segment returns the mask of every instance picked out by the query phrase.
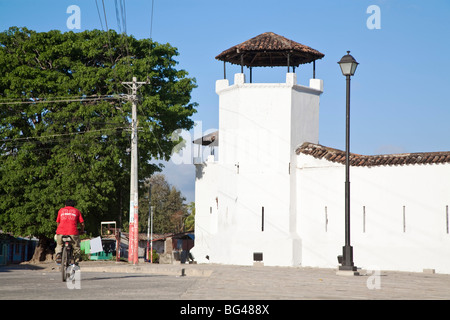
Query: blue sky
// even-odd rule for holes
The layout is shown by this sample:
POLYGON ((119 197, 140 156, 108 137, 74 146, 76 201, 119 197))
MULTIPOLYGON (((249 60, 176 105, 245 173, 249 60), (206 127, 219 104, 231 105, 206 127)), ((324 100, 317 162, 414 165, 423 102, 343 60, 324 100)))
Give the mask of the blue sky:
MULTIPOLYGON (((194 90, 192 100, 200 104, 193 120, 201 122, 202 131, 218 128, 218 98, 215 92, 215 81, 223 77, 223 63, 213 58, 222 51, 264 32, 273 32, 316 49, 326 55, 316 63, 316 77, 324 80, 324 92, 321 97, 319 142, 324 145, 341 149, 345 149, 345 81, 336 62, 349 50, 360 64, 352 80, 351 121, 351 152, 366 154, 442 151, 450 151, 450 104, 447 93, 450 89, 450 0, 318 0, 314 1, 292 0, 227 0, 154 0, 152 39, 162 43, 169 43, 179 49, 178 68, 187 70, 197 80, 198 88, 194 90), (367 8, 375 4, 380 10, 380 29, 369 29, 366 23, 373 13, 367 13, 367 8)), ((70 15, 66 11, 71 4, 79 6, 81 14, 81 30, 101 28, 95 0, 44 0, 36 1, 14 0, 0 0, 0 30, 5 30, 11 26, 24 26, 37 31, 60 30, 69 31, 66 23, 70 15)), ((139 39, 150 37, 152 0, 126 0, 127 33, 139 39)), ((170 183, 181 189, 189 201, 193 201, 194 165, 176 165, 168 163, 165 173, 170 183)), ((284 82, 286 68, 258 68, 253 71, 254 82, 284 82)), ((104 0, 109 28, 118 30, 114 0, 104 0)), ((300 84, 307 85, 312 75, 312 66, 306 65, 296 70, 300 84)), ((226 72, 230 80, 241 68, 229 65, 226 72)), ((103 11, 102 0, 97 0, 99 7, 103 11)))

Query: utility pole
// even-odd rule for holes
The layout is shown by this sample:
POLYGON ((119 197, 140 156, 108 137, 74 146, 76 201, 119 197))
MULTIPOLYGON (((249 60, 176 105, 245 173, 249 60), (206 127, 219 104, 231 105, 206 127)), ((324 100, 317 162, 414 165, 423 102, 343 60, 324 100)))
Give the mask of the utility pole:
POLYGON ((149 213, 148 218, 147 239, 147 260, 153 263, 153 257, 152 253, 153 249, 153 208, 151 205, 151 191, 152 187, 150 183, 149 188, 149 213))
POLYGON ((152 264, 153 262, 153 216, 154 208, 155 207, 151 206, 151 235, 150 252, 150 258, 152 264))
POLYGON ((130 206, 129 229, 129 242, 128 259, 129 263, 138 264, 138 207, 139 209, 138 200, 138 140, 137 131, 137 109, 136 105, 137 101, 137 90, 147 82, 137 82, 136 77, 132 77, 133 82, 122 82, 122 84, 130 90, 131 94, 126 95, 126 99, 132 102, 132 113, 131 136, 131 162, 130 185, 130 206))

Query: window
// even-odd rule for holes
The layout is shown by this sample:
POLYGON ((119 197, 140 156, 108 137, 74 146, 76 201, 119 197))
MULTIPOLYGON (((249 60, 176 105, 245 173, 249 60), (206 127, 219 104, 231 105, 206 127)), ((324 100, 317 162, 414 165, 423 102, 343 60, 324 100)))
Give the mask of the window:
POLYGON ((263 233, 264 229, 264 207, 262 207, 261 223, 261 230, 263 233))
POLYGON ((448 205, 446 205, 446 233, 449 234, 449 216, 448 205))

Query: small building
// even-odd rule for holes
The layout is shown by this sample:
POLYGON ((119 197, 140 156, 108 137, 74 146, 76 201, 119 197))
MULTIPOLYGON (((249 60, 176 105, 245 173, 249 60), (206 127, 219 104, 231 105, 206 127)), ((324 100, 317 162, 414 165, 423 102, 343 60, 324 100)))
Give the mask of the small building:
POLYGON ((14 264, 23 262, 28 261, 33 257, 34 251, 38 244, 38 240, 34 238, 15 237, 9 234, 0 232, 0 265, 14 264))

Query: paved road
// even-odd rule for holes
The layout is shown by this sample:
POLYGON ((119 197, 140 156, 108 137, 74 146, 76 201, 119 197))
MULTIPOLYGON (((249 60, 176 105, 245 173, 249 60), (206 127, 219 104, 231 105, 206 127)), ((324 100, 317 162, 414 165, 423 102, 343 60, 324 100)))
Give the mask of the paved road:
POLYGON ((151 265, 145 262, 135 266, 124 263, 90 261, 81 263, 80 277, 72 284, 72 289, 62 282, 59 271, 51 264, 27 265, 0 267, 0 300, 24 299, 28 300, 37 299, 83 299, 87 300, 104 299, 199 300, 255 300, 344 299, 348 300, 365 299, 450 299, 450 275, 400 272, 380 272, 362 271, 361 276, 346 277, 336 275, 336 270, 311 268, 209 265, 151 265))
POLYGON ((82 272, 79 286, 76 281, 69 283, 62 283, 60 273, 35 270, 16 270, 0 273, 0 299, 41 300, 70 300, 81 299, 85 300, 108 299, 123 299, 127 300, 132 299, 181 299, 183 294, 189 287, 195 283, 197 279, 192 277, 178 277, 163 275, 120 273, 112 272, 82 272))

